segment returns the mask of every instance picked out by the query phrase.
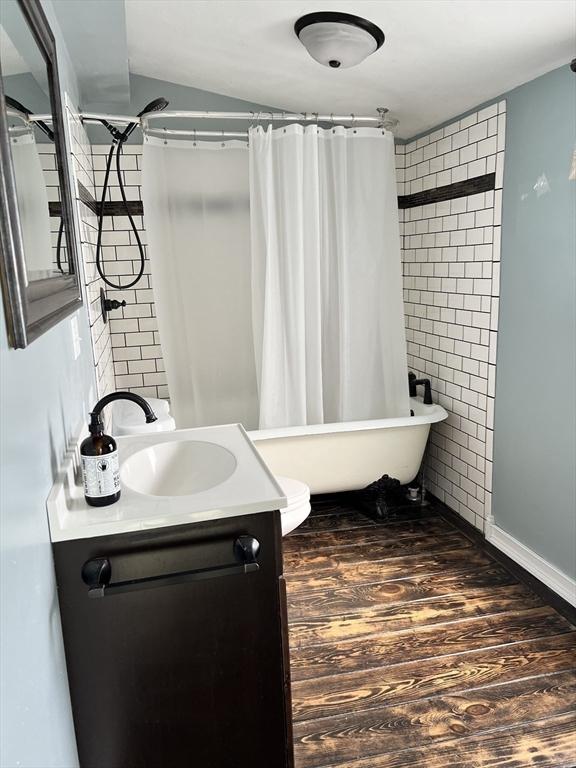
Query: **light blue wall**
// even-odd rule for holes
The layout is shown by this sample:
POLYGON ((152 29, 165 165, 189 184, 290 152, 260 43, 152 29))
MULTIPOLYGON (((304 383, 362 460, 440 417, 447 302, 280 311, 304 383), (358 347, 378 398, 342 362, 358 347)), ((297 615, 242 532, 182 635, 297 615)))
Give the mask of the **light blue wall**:
POLYGON ((567 65, 505 94, 507 109, 501 263, 501 285, 495 406, 493 512, 497 525, 570 576, 576 575, 576 182, 568 179, 576 137, 576 78, 567 65), (538 184, 546 185, 539 195, 538 184))
MULTIPOLYGON (((81 341, 81 355, 74 361, 70 318, 66 319, 35 341, 25 350, 13 350, 8 347, 3 311, 0 306, 0 451, 1 465, 0 488, 0 602, 2 637, 0 664, 1 691, 0 708, 0 766, 6 768, 76 768, 77 760, 64 658, 59 614, 45 504, 58 467, 94 396, 93 366, 89 329, 82 308, 78 313, 81 341)), ((58 43, 59 66, 63 87, 77 100, 77 85, 50 4, 43 3, 58 43)))
POLYGON ((68 48, 78 83, 82 106, 90 111, 95 103, 104 100, 115 103, 126 102, 129 92, 128 56, 125 5, 124 0, 52 0, 54 11, 68 48))

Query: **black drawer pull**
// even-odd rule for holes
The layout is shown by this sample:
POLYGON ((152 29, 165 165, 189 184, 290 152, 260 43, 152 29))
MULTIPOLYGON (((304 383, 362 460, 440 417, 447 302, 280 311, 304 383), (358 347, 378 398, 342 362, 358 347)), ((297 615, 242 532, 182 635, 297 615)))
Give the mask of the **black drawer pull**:
POLYGON ((260 547, 259 543, 254 537, 246 536, 241 536, 233 543, 233 550, 238 562, 231 564, 146 577, 142 578, 111 583, 112 575, 112 564, 108 558, 97 558, 86 562, 81 571, 82 578, 89 588, 88 593, 89 598, 100 598, 105 596, 143 589, 147 589, 221 577, 246 574, 258 571, 260 567, 256 560, 260 547))

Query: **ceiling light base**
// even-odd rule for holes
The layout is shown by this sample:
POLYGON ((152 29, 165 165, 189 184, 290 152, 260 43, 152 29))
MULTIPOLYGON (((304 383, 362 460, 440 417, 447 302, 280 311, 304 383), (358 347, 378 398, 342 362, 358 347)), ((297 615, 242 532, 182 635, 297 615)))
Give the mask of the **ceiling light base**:
POLYGON ((366 19, 350 14, 335 12, 317 12, 303 16, 296 21, 294 29, 296 35, 314 59, 325 66, 333 69, 348 68, 358 64, 381 47, 385 38, 381 29, 366 19))

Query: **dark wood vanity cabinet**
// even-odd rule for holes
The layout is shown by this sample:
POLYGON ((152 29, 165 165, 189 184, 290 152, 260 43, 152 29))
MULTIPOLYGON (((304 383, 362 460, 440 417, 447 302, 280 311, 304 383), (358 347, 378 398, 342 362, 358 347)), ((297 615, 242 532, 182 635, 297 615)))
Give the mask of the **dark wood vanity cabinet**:
POLYGON ((286 607, 282 574, 280 512, 267 512, 194 524, 60 542, 53 544, 69 681, 81 768, 289 768, 293 767, 286 607))

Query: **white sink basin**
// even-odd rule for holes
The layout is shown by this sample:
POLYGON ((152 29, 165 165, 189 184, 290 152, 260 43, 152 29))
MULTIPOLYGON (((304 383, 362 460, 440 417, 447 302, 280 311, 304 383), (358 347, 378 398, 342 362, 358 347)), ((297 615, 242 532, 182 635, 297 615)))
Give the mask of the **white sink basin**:
POLYGON ((117 438, 122 492, 118 502, 106 507, 92 507, 85 502, 83 485, 78 480, 76 455, 72 452, 50 494, 47 504, 52 542, 56 542, 152 530, 172 526, 187 525, 287 508, 286 496, 240 424, 229 424, 142 435, 125 436, 117 438))
POLYGON ((236 470, 237 460, 231 452, 220 445, 205 441, 183 440, 175 440, 155 444, 134 453, 125 460, 121 467, 121 482, 136 492, 152 496, 172 497, 177 496, 187 496, 208 490, 226 481, 236 470))

